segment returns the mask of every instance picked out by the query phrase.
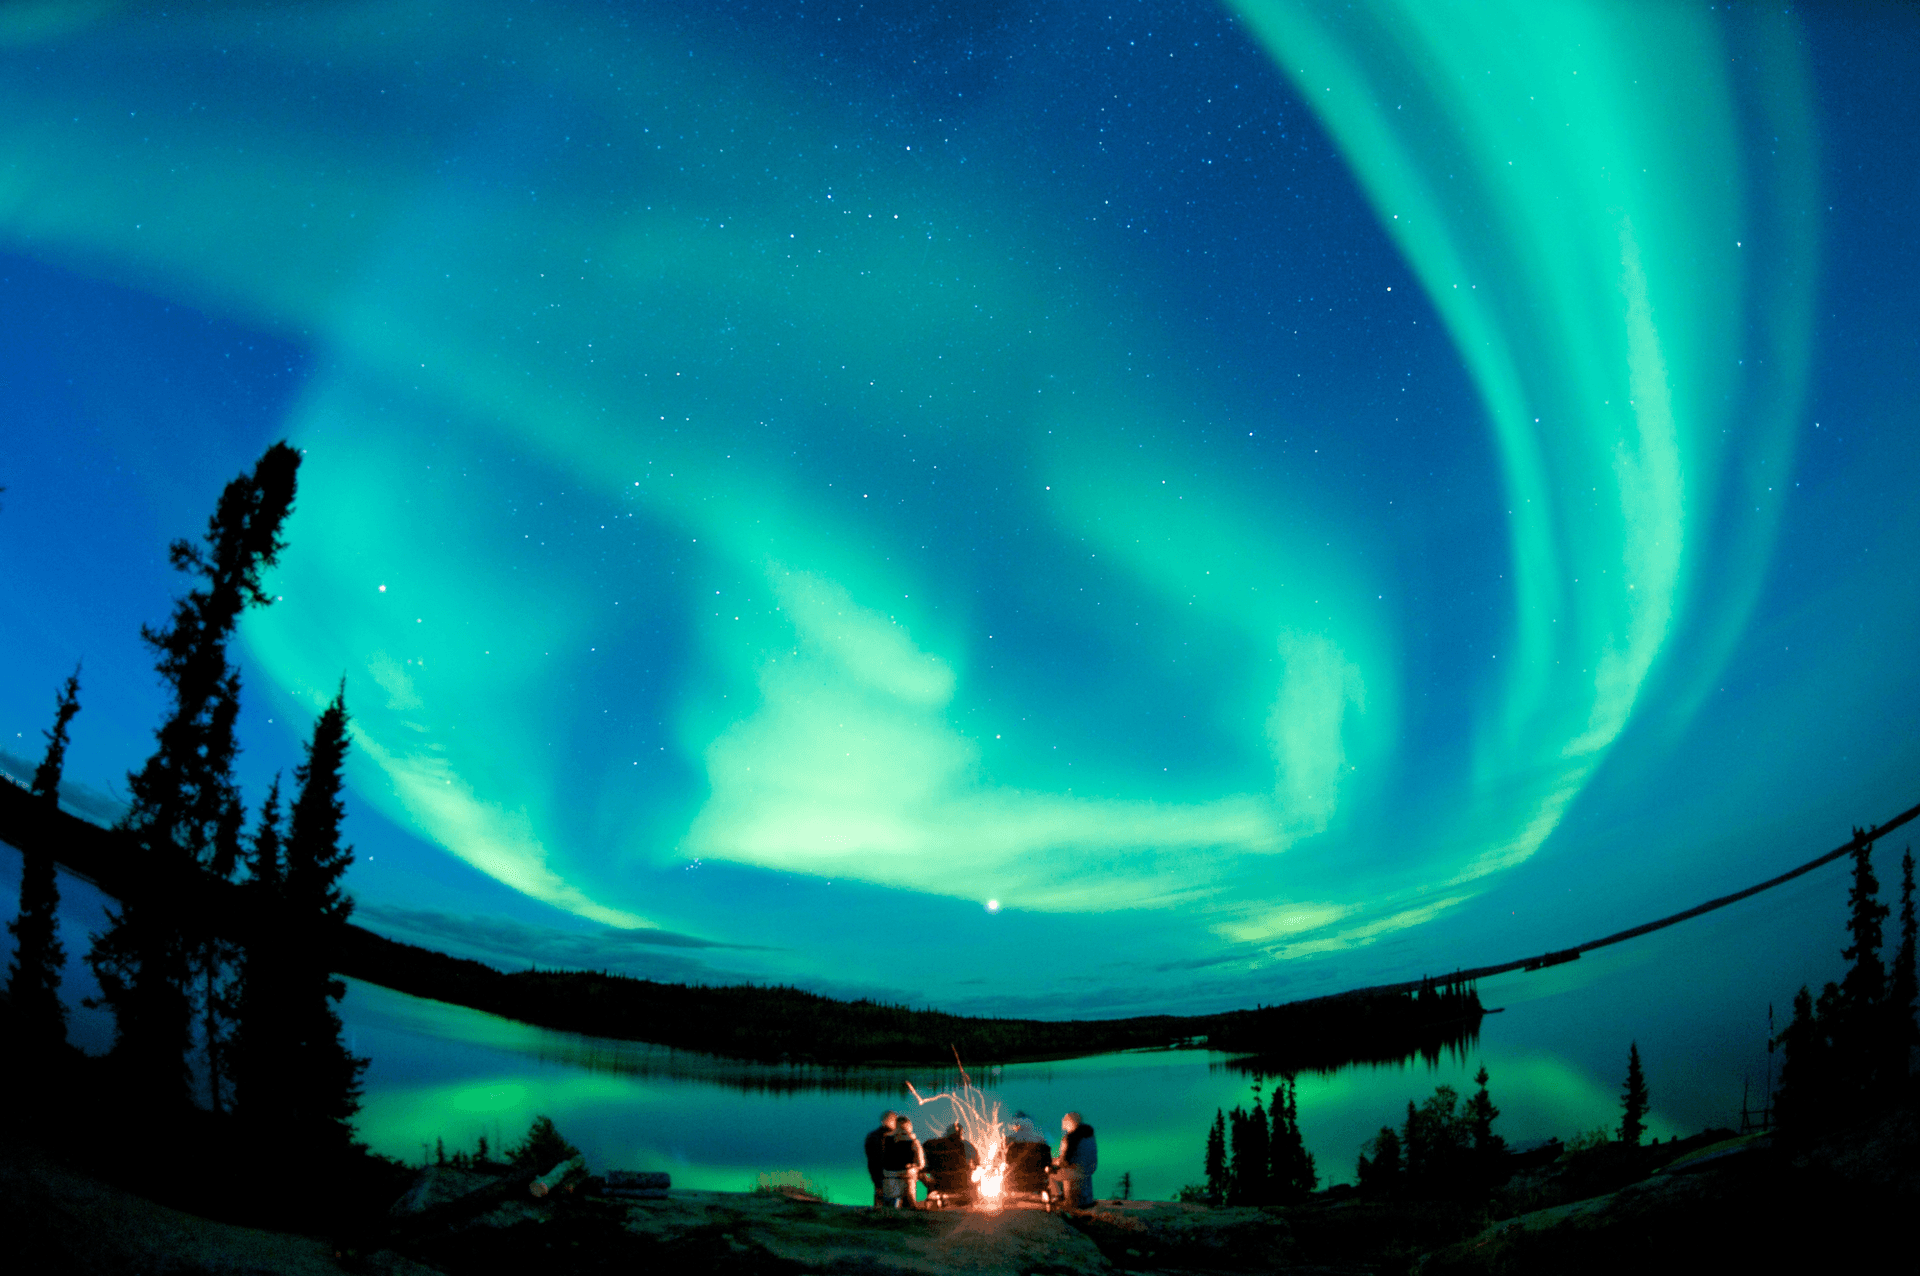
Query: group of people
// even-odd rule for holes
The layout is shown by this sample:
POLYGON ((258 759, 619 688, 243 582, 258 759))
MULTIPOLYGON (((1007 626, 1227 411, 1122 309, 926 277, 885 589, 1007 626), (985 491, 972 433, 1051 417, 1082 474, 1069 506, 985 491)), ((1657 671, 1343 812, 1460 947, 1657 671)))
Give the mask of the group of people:
MULTIPOLYGON (((951 1164, 965 1164, 969 1176, 980 1164, 979 1154, 961 1122, 955 1121, 944 1134, 923 1145, 915 1134, 912 1119, 890 1109, 882 1114, 879 1126, 866 1136, 865 1150, 876 1208, 920 1209, 916 1191, 928 1164, 928 1149, 945 1149, 936 1159, 951 1164)), ((1093 1201, 1093 1176, 1098 1164, 1094 1129, 1076 1112, 1067 1112, 1061 1120, 1062 1137, 1056 1154, 1047 1162, 1054 1198, 1070 1208, 1090 1208, 1093 1201)), ((1027 1112, 1015 1111, 1007 1136, 1007 1144, 1048 1143, 1027 1112)), ((946 1185, 929 1184, 950 1191, 946 1185)))

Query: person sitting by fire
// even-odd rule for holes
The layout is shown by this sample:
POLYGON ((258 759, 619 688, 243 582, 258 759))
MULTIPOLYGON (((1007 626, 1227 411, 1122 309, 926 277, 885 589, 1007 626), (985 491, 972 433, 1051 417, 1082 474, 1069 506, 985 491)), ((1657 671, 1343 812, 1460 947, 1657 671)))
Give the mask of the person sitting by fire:
POLYGON ((945 1134, 929 1140, 923 1146, 926 1165, 921 1177, 932 1191, 955 1194, 966 1194, 980 1163, 979 1151, 965 1136, 965 1127, 960 1121, 954 1121, 945 1134))
POLYGON ((1061 1126, 1063 1134, 1056 1164, 1056 1173, 1061 1197, 1067 1207, 1079 1209, 1091 1208, 1093 1201, 1092 1177, 1097 1167, 1097 1150, 1093 1127, 1084 1121, 1079 1112, 1068 1112, 1063 1116, 1061 1126))
POLYGON ((924 1149, 913 1132, 911 1118, 899 1116, 893 1131, 883 1143, 881 1153, 883 1176, 882 1189, 883 1205, 892 1208, 918 1209, 916 1190, 919 1170, 925 1165, 924 1149))
POLYGON ((977 1148, 965 1137, 966 1131, 962 1122, 954 1121, 944 1135, 928 1141, 925 1147, 929 1151, 936 1145, 956 1146, 963 1154, 970 1168, 978 1165, 980 1160, 977 1148))
POLYGON ((873 1204, 877 1208, 884 1204, 883 1180, 884 1176, 883 1157, 884 1144, 894 1131, 899 1118, 896 1112, 887 1109, 881 1116, 879 1126, 868 1134, 863 1143, 870 1177, 874 1190, 873 1204))
POLYGON ((1023 1110, 1016 1110, 1013 1114, 1011 1126, 1007 1138, 1008 1143, 1035 1143, 1046 1145, 1049 1141, 1039 1131, 1033 1118, 1023 1110))

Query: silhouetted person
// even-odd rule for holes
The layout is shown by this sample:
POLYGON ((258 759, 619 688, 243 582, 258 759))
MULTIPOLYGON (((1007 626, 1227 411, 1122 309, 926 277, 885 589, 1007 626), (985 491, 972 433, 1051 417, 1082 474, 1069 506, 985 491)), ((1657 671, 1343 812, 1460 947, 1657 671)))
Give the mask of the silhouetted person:
POLYGON ((889 1110, 882 1113, 879 1126, 866 1136, 864 1146, 868 1169, 874 1190, 874 1207, 879 1207, 884 1204, 883 1189, 883 1147, 885 1142, 893 1133, 899 1118, 896 1112, 889 1110))
POLYGON ((922 1146, 927 1168, 923 1176, 931 1191, 960 1194, 968 1192, 973 1174, 981 1162, 977 1148, 965 1138, 965 1127, 956 1120, 943 1135, 929 1140, 922 1146))
POLYGON ((925 1146, 928 1150, 937 1145, 955 1147, 961 1151, 970 1167, 977 1166, 980 1160, 977 1148, 965 1138, 965 1126, 957 1121, 950 1125, 945 1134, 928 1141, 925 1146))
POLYGON ((924 1149, 913 1132, 911 1120, 903 1116, 898 1118, 895 1129, 882 1143, 882 1196, 884 1205, 893 1208, 918 1209, 916 1191, 919 1171, 925 1164, 924 1149))
POLYGON ((1011 1127, 1006 1140, 1010 1143, 1035 1143, 1046 1145, 1049 1141, 1039 1131, 1032 1117, 1023 1110, 1016 1110, 1013 1116, 1011 1127))
POLYGON ((1063 1136, 1058 1157, 1057 1172, 1065 1204, 1071 1208, 1090 1208, 1093 1201, 1092 1179, 1097 1166, 1097 1151, 1094 1128, 1083 1121, 1079 1112, 1067 1112, 1062 1119, 1063 1136))

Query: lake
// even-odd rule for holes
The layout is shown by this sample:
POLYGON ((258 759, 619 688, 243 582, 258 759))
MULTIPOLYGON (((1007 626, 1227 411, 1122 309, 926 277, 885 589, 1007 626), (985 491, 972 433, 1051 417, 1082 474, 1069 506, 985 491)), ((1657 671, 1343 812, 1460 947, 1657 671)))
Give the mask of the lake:
MULTIPOLYGON (((840 1069, 743 1063, 654 1046, 555 1032, 351 980, 343 1012, 353 1050, 371 1059, 358 1127, 376 1151, 418 1163, 439 1138, 449 1150, 471 1149, 482 1134, 495 1149, 522 1135, 534 1115, 547 1114, 595 1167, 669 1171, 676 1186, 745 1191, 763 1171, 799 1171, 838 1201, 861 1201, 869 1194, 860 1142, 885 1106, 913 1115, 923 1137, 952 1119, 946 1102, 935 1099, 919 1108, 906 1086, 930 1096, 958 1081, 951 1068, 840 1069)), ((1131 1173, 1134 1196, 1163 1199, 1201 1179, 1205 1135, 1216 1110, 1253 1102, 1253 1079, 1227 1066, 1228 1055, 1190 1050, 1126 1052, 1058 1062, 982 1068, 972 1079, 1010 1111, 1023 1108, 1056 1138, 1061 1113, 1079 1109, 1100 1133, 1100 1193, 1113 1194, 1120 1174, 1131 1173)), ((1617 1079, 1591 1073, 1526 1041, 1525 1018, 1511 1011, 1487 1017, 1479 1041, 1432 1064, 1362 1065, 1297 1079, 1302 1130, 1325 1181, 1349 1181, 1363 1140, 1440 1083, 1468 1092, 1478 1067, 1487 1066, 1504 1136, 1516 1144, 1618 1121, 1617 1079)), ((1682 1128, 1657 1108, 1650 1132, 1664 1138, 1682 1128)))
MULTIPOLYGON (((495 1148, 520 1136, 537 1113, 550 1116, 597 1168, 666 1169, 678 1186, 743 1191, 764 1171, 800 1171, 842 1202, 868 1199, 860 1142, 885 1106, 909 1110, 908 1081, 929 1095, 955 1078, 937 1069, 842 1070, 739 1063, 656 1047, 549 1031, 351 980, 341 1012, 352 1049, 370 1059, 358 1132, 373 1149, 417 1164, 438 1138, 451 1150, 469 1149, 483 1133, 495 1148)), ((1489 1070, 1500 1132, 1514 1145, 1617 1123, 1628 1042, 1638 1040, 1652 1091, 1651 1134, 1660 1137, 1738 1122, 1745 1077, 1758 1095, 1765 1066, 1766 1000, 1754 990, 1772 988, 1780 1009, 1802 979, 1833 977, 1839 970, 1803 971, 1777 949, 1780 929, 1813 925, 1841 940, 1837 914, 1844 883, 1838 872, 1813 876, 1735 907, 1544 972, 1500 976, 1479 985, 1485 1004, 1507 1008, 1486 1018, 1477 1042, 1436 1062, 1354 1067, 1299 1078, 1300 1123, 1324 1182, 1351 1181, 1363 1141, 1442 1082, 1467 1092, 1480 1065, 1489 1070)), ((1099 1193, 1111 1194, 1121 1173, 1131 1173, 1136 1197, 1164 1198, 1201 1178, 1205 1135, 1216 1110, 1252 1102, 1252 1081, 1206 1051, 1155 1051, 981 1070, 974 1078, 1009 1109, 1024 1108, 1055 1136, 1061 1112, 1079 1109, 1100 1133, 1099 1193)), ((93 889, 63 873, 61 922, 74 1041, 95 1053, 111 1042, 111 1020, 76 1004, 94 985, 80 958, 105 903, 93 889)), ((19 857, 0 853, 0 890, 9 901, 18 888, 19 857)), ((944 1102, 914 1113, 923 1133, 949 1117, 944 1102)))
MULTIPOLYGON (((840 1202, 869 1199, 860 1142, 885 1106, 910 1111, 907 1081, 928 1095, 954 1080, 952 1071, 903 1069, 859 1071, 739 1063, 661 1048, 549 1031, 355 982, 341 1008, 354 1050, 371 1058, 359 1131, 375 1150, 416 1162, 438 1137, 452 1150, 517 1138, 536 1113, 550 1116, 597 1168, 666 1170, 683 1187, 744 1191, 764 1171, 800 1171, 840 1202)), ((1360 1065, 1298 1078, 1299 1121, 1324 1183, 1351 1181, 1361 1143, 1440 1083, 1468 1092, 1478 1067, 1488 1068, 1500 1133, 1514 1146, 1618 1123, 1628 1044, 1638 1042, 1653 1095, 1648 1134, 1663 1138, 1738 1122, 1746 1079, 1758 1103, 1767 1064, 1765 988, 1775 987, 1781 1011, 1799 982, 1839 971, 1802 971, 1777 941, 1781 930, 1815 925, 1840 940, 1837 899, 1845 887, 1838 872, 1808 877, 1746 903, 1546 971, 1502 975, 1479 985, 1484 1003, 1506 1009, 1485 1019, 1477 1042, 1432 1064, 1360 1065)), ((1252 1102, 1252 1080, 1207 1051, 1152 1051, 981 1070, 974 1079, 1009 1110, 1024 1108, 1055 1138, 1061 1112, 1078 1109, 1099 1130, 1099 1193, 1112 1194, 1120 1174, 1130 1172, 1136 1197, 1163 1198, 1203 1178, 1204 1140, 1215 1111, 1252 1102)), ((914 1115, 921 1133, 948 1119, 947 1105, 937 1101, 914 1115)))

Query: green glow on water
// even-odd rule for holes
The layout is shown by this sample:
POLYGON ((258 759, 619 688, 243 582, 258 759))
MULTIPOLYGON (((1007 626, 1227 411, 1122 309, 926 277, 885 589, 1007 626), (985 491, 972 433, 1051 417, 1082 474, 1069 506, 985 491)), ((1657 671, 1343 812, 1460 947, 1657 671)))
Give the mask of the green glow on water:
MULTIPOLYGON (((884 1105, 910 1113, 923 1133, 949 1118, 941 1102, 912 1108, 905 1081, 933 1093, 933 1070, 895 1072, 877 1091, 847 1088, 838 1073, 809 1069, 759 1069, 651 1048, 548 1032, 464 1009, 427 1002, 354 981, 343 1010, 350 1029, 375 1060, 357 1130, 373 1150, 414 1162, 440 1138, 452 1150, 470 1150, 482 1134, 494 1149, 510 1147, 536 1115, 549 1115, 595 1168, 666 1170, 678 1187, 741 1191, 764 1171, 796 1169, 830 1188, 834 1201, 858 1203, 868 1194, 858 1145, 884 1105), (779 1090, 765 1084, 775 1074, 817 1087, 779 1090), (744 1142, 759 1159, 738 1160, 744 1142)), ((1024 1107, 1053 1138, 1061 1112, 1080 1109, 1098 1130, 1103 1195, 1128 1171, 1141 1198, 1170 1199, 1181 1186, 1201 1180, 1205 1133, 1216 1109, 1253 1104, 1252 1081, 1205 1052, 1143 1052, 991 1070, 975 1078, 1010 1111, 1024 1107)), ((1407 1100, 1424 1100, 1439 1083, 1470 1095, 1474 1073, 1484 1062, 1501 1115, 1496 1129, 1514 1143, 1618 1124, 1618 1086, 1548 1051, 1491 1042, 1435 1067, 1362 1067, 1297 1081, 1302 1127, 1324 1183, 1351 1181, 1360 1145, 1384 1123, 1400 1123, 1407 1100)), ((1648 1122, 1650 1138, 1680 1132, 1657 1107, 1648 1122)))

